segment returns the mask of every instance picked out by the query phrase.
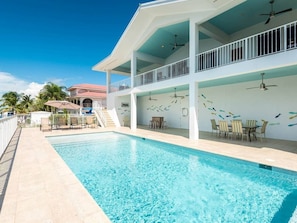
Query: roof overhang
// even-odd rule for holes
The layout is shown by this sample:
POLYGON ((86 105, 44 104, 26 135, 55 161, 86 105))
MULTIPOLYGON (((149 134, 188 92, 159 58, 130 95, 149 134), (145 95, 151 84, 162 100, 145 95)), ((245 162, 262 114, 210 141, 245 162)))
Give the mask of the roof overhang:
MULTIPOLYGON (((131 20, 115 47, 110 55, 91 68, 94 70, 104 72, 108 71, 118 73, 120 72, 113 70, 117 67, 130 61, 133 51, 137 51, 159 28, 177 23, 191 20, 196 23, 200 24, 233 7, 245 1, 246 0, 159 0, 146 3, 140 5, 131 20)), ((125 74, 125 72, 120 73, 125 74)), ((131 73, 126 73, 128 75, 131 73)))

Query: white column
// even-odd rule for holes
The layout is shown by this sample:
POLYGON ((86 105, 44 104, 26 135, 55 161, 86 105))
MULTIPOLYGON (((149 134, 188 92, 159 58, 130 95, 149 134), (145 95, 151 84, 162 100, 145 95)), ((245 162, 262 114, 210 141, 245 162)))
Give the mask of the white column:
POLYGON ((189 137, 191 140, 195 140, 199 139, 198 115, 198 83, 194 81, 194 75, 196 75, 196 55, 199 51, 199 32, 197 24, 192 20, 190 20, 189 35, 189 50, 190 48, 189 57, 190 72, 189 77, 190 78, 189 85, 189 137))
POLYGON ((131 93, 130 98, 131 109, 130 113, 131 111, 130 124, 132 130, 138 129, 137 128, 137 97, 135 93, 131 93))
POLYGON ((190 73, 191 75, 195 74, 197 65, 196 62, 196 56, 199 52, 199 30, 197 24, 192 20, 190 20, 189 26, 190 24, 189 31, 189 55, 190 73))
POLYGON ((134 77, 136 76, 137 72, 137 55, 136 57, 137 52, 133 51, 131 58, 131 88, 135 87, 134 86, 134 77))
MULTIPOLYGON (((137 98, 136 94, 132 93, 133 91, 130 94, 130 104, 131 108, 130 115, 130 125, 132 130, 135 130, 137 127, 137 98)), ((137 52, 133 51, 131 58, 131 90, 134 86, 134 77, 136 76, 137 72, 137 52)))
POLYGON ((111 79, 111 73, 109 69, 106 73, 106 86, 107 86, 106 90, 106 94, 110 93, 110 89, 111 79))
POLYGON ((189 137, 191 140, 195 140, 199 139, 199 135, 198 118, 198 86, 197 82, 191 82, 189 85, 189 126, 189 137))

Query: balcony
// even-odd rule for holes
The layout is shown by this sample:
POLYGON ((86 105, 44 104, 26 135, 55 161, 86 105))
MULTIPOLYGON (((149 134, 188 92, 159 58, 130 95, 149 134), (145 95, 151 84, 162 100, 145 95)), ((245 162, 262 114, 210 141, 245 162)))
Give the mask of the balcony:
MULTIPOLYGON (((231 64, 259 58, 260 57, 268 56, 274 54, 284 52, 290 50, 297 49, 297 21, 251 36, 245 38, 210 50, 196 55, 195 62, 196 65, 195 70, 197 73, 231 64)), ((167 65, 158 68, 138 75, 134 77, 134 85, 135 87, 167 80, 183 76, 189 74, 189 58, 167 65)), ((119 91, 130 88, 130 78, 124 80, 119 83, 113 84, 110 86, 111 92, 119 91)))
POLYGON ((134 87, 139 86, 157 82, 166 80, 186 75, 190 74, 189 73, 189 58, 182 60, 156 69, 136 76, 134 78, 134 87))

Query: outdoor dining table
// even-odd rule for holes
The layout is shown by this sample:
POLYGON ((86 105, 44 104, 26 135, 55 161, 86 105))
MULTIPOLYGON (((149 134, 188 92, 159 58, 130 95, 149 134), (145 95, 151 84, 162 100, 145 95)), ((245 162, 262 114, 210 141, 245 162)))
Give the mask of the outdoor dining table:
MULTIPOLYGON (((250 126, 242 125, 242 128, 246 130, 248 134, 247 133, 249 141, 251 142, 251 134, 252 130, 257 130, 255 129, 262 126, 255 125, 257 126, 250 126)), ((232 129, 232 125, 230 124, 228 124, 228 128, 231 129, 232 129)), ((257 138, 255 134, 254 136, 257 141, 257 138)), ((219 127, 218 123, 216 126, 219 127)))
MULTIPOLYGON (((251 127, 253 126, 244 126, 243 124, 242 128, 245 129, 248 134, 247 133, 250 143, 251 141, 251 133, 253 130, 256 131, 256 127, 257 128, 261 126, 256 126, 258 125, 251 127)), ((255 134, 254 136, 257 141, 257 138, 255 134)))

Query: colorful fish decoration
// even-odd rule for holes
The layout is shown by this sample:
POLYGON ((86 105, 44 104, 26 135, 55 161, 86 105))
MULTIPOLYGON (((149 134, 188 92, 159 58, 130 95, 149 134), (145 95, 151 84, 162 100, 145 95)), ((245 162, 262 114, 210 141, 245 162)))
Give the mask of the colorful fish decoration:
POLYGON ((287 125, 290 127, 297 125, 297 123, 294 123, 292 124, 287 125))
POLYGON ((279 114, 274 117, 277 118, 282 114, 280 112, 279 114))
POLYGON ((224 120, 224 117, 221 115, 218 116, 224 120))

